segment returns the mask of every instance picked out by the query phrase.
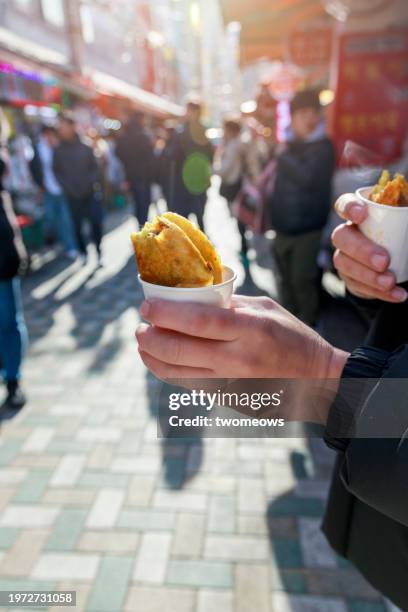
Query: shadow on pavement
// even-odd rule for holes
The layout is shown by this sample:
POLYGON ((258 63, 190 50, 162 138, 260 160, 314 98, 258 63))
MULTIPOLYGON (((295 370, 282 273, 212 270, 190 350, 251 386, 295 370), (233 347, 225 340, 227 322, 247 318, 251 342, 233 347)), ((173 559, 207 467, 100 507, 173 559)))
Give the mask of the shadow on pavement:
POLYGON ((133 254, 128 259, 116 273, 94 287, 83 286, 82 291, 71 303, 72 313, 75 319, 75 325, 70 333, 76 338, 77 348, 95 347, 93 358, 88 367, 89 372, 104 370, 120 351, 124 343, 124 339, 121 335, 121 316, 127 309, 139 307, 143 299, 141 292, 136 281, 136 274, 133 254), (109 336, 102 344, 100 341, 107 325, 110 326, 109 336))
POLYGON ((120 332, 120 318, 127 309, 138 307, 142 300, 142 294, 137 282, 133 255, 130 254, 119 270, 103 279, 105 272, 96 265, 88 264, 87 268, 80 268, 77 264, 66 266, 58 260, 47 266, 25 281, 29 287, 29 294, 24 292, 24 306, 31 347, 35 350, 36 343, 48 334, 58 318, 58 312, 66 305, 70 305, 70 315, 74 319, 69 336, 75 338, 75 349, 95 348, 92 360, 88 367, 89 372, 101 371, 112 361, 122 348, 123 342, 120 332), (109 337, 101 344, 101 338, 108 324, 110 326, 109 337))
MULTIPOLYGON (((201 431, 197 427, 197 435, 193 437, 183 437, 183 429, 181 426, 178 432, 181 437, 166 437, 168 430, 165 423, 160 420, 162 436, 161 441, 162 467, 163 479, 166 486, 173 490, 180 490, 198 473, 201 467, 203 459, 203 442, 201 436, 201 431)), ((146 385, 148 397, 148 405, 151 416, 156 419, 160 419, 160 402, 165 401, 172 392, 178 393, 183 390, 178 387, 168 385, 154 377, 148 370, 146 373, 146 385), (167 389, 166 393, 161 393, 161 389, 166 384, 167 389)), ((162 412, 168 415, 168 408, 162 412)))
MULTIPOLYGON (((322 517, 324 512, 328 474, 330 473, 333 453, 326 448, 320 440, 309 438, 309 452, 292 451, 290 458, 291 469, 296 480, 295 487, 272 499, 268 504, 265 516, 271 550, 275 562, 272 567, 274 587, 275 591, 284 591, 289 597, 289 607, 296 611, 302 609, 302 599, 295 599, 300 595, 334 597, 351 597, 350 601, 357 601, 363 610, 383 610, 381 596, 353 567, 348 561, 338 556, 330 547, 320 529, 322 517), (290 596, 295 596, 292 603, 290 596)), ((323 599, 316 609, 325 609, 323 599)))

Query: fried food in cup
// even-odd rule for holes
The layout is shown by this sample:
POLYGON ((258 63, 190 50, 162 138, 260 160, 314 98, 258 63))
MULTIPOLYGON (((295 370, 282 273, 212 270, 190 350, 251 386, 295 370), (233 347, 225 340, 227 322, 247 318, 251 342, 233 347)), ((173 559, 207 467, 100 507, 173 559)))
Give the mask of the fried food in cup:
POLYGON ((378 182, 374 187, 369 197, 370 200, 379 204, 400 207, 408 207, 408 183, 404 176, 396 172, 392 180, 388 170, 384 169, 378 182))
POLYGON ((140 232, 131 234, 131 238, 141 279, 149 283, 171 287, 204 287, 222 282, 222 271, 220 259, 215 249, 205 235, 186 219, 174 213, 166 213, 161 216, 157 216, 152 223, 146 223, 140 232))

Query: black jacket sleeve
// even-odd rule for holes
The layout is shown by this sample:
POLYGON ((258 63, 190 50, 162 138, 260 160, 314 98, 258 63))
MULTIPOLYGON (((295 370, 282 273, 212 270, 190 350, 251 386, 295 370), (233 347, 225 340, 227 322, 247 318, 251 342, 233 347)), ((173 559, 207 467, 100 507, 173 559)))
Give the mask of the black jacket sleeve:
POLYGON ((403 345, 391 353, 380 349, 363 347, 352 353, 346 365, 338 393, 329 415, 325 438, 328 445, 343 454, 341 469, 341 478, 348 491, 371 507, 392 519, 408 527, 408 377, 408 345, 403 345))

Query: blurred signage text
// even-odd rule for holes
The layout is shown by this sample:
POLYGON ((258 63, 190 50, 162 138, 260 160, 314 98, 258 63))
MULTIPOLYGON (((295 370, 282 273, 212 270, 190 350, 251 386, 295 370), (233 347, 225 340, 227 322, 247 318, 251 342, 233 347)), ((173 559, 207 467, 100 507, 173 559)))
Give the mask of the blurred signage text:
POLYGON ((339 161, 349 165, 350 160, 344 159, 344 144, 351 140, 381 156, 384 162, 395 160, 401 156, 407 133, 408 101, 408 28, 381 32, 349 33, 340 37, 337 71, 336 97, 333 112, 332 131, 336 144, 339 161))

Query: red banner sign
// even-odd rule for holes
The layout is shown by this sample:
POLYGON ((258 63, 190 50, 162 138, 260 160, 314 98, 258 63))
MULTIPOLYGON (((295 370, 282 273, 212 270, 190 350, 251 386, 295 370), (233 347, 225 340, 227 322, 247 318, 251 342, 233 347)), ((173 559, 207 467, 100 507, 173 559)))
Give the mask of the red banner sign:
POLYGON ((408 114, 408 28, 378 32, 352 33, 343 35, 339 40, 338 73, 332 124, 332 133, 336 143, 339 161, 345 165, 353 165, 353 160, 348 158, 348 151, 352 151, 354 147, 345 146, 348 141, 354 142, 380 157, 384 163, 401 157, 404 141, 407 136, 408 114))

